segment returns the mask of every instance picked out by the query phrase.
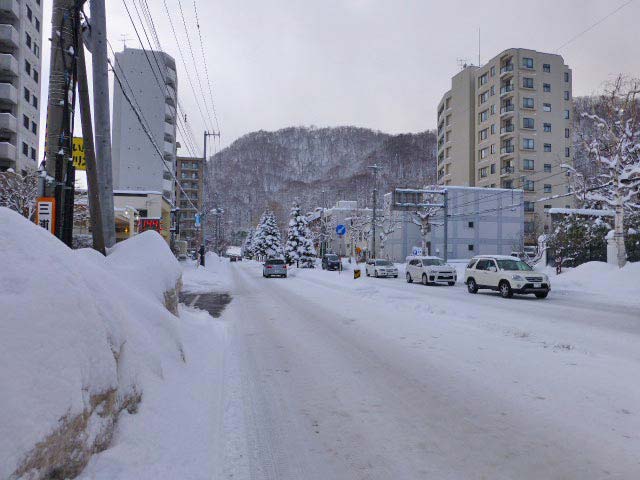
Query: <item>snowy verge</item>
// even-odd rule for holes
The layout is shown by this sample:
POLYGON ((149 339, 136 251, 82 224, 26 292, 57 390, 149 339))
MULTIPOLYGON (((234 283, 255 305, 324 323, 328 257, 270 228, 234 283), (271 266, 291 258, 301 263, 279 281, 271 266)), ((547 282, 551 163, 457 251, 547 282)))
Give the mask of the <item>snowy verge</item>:
POLYGON ((219 256, 212 252, 208 252, 206 256, 205 267, 201 267, 196 261, 189 260, 182 262, 183 276, 183 291, 187 293, 199 294, 210 292, 218 292, 229 291, 231 287, 230 272, 228 271, 229 265, 229 259, 219 256))
POLYGON ((47 232, 10 210, 0 207, 0 309, 2 316, 0 323, 0 423, 3 433, 0 437, 0 478, 47 478, 55 475, 61 478, 72 478, 80 472, 93 452, 109 447, 120 414, 124 409, 134 413, 138 404, 146 395, 146 388, 163 377, 165 369, 182 364, 184 355, 178 328, 178 319, 163 306, 163 290, 179 281, 180 269, 164 241, 155 233, 140 235, 117 246, 108 259, 88 250, 73 251, 47 232))

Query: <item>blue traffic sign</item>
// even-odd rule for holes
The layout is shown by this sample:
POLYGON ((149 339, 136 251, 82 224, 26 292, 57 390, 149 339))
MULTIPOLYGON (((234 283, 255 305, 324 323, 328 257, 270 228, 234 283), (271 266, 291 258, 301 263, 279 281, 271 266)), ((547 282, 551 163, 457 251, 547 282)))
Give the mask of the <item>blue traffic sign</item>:
POLYGON ((340 236, 344 235, 345 234, 347 230, 345 225, 340 224, 336 226, 336 234, 340 236))
POLYGON ((195 227, 200 227, 201 223, 201 217, 199 213, 195 214, 195 227))

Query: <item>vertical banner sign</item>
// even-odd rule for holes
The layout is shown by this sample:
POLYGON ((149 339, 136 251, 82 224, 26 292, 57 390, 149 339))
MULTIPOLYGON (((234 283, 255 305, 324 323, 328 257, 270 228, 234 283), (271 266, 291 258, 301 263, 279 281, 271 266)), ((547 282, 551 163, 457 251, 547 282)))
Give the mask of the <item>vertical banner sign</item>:
POLYGON ((86 170, 86 162, 84 148, 83 137, 73 137, 72 149, 72 153, 73 165, 76 170, 86 170))
POLYGON ((55 198, 51 197, 41 197, 37 199, 36 218, 37 224, 51 233, 55 235, 55 198))

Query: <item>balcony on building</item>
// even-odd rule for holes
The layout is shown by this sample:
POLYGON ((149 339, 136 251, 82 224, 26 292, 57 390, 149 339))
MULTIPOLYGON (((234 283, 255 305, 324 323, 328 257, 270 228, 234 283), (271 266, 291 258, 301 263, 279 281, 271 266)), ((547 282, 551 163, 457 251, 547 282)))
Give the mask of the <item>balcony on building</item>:
POLYGON ((0 21, 5 20, 3 19, 18 20, 20 17, 20 3, 16 0, 0 0, 0 21))
POLYGON ((8 24, 0 24, 0 47, 7 49, 11 49, 19 47, 19 41, 20 37, 18 32, 12 25, 8 24))
POLYGON ((176 87, 177 77, 175 70, 171 68, 167 68, 165 80, 166 84, 171 86, 174 88, 176 87))
POLYGON ((167 157, 173 157, 175 154, 175 144, 172 142, 165 141, 164 144, 164 148, 163 152, 166 158, 167 157))
POLYGON ((164 137, 165 141, 172 142, 175 140, 175 126, 170 123, 165 122, 164 127, 164 137))
POLYGON ((502 180, 501 184, 501 188, 506 189, 512 189, 514 188, 513 184, 513 180, 502 180))
POLYGON ((0 104, 9 104, 16 105, 18 100, 18 95, 17 90, 12 84, 8 83, 0 83, 0 104))
POLYGON ((17 133, 17 121, 14 115, 10 113, 0 113, 0 131, 4 133, 17 133))
POLYGON ((511 83, 507 83, 503 85, 502 85, 500 89, 500 94, 501 96, 505 96, 508 94, 512 93, 514 90, 514 85, 511 83))
POLYGON ((0 142, 0 160, 4 161, 8 160, 11 162, 15 162, 16 158, 16 147, 9 142, 0 142))
POLYGON ((510 103, 501 107, 500 112, 501 116, 509 115, 513 114, 513 113, 515 109, 515 105, 510 103))
POLYGON ((170 105, 175 107, 176 105, 176 92, 174 88, 166 84, 165 89, 165 97, 166 103, 170 105))
POLYGON ((509 122, 503 125, 500 129, 500 134, 501 136, 511 134, 514 132, 515 128, 514 124, 509 122))
POLYGON ((501 157, 502 156, 513 155, 515 149, 513 144, 507 144, 503 146, 502 146, 500 150, 501 157))
POLYGON ((175 124, 176 107, 166 104, 165 105, 165 122, 172 124, 175 124))
POLYGON ((514 174, 515 170, 514 165, 510 162, 505 162, 502 167, 500 171, 501 178, 502 177, 509 175, 514 174))
POLYGON ((17 77, 19 74, 19 68, 17 59, 11 54, 0 54, 0 73, 4 76, 13 76, 17 77))
POLYGON ((500 68, 500 77, 510 75, 513 73, 514 67, 513 63, 510 61, 506 63, 500 68))

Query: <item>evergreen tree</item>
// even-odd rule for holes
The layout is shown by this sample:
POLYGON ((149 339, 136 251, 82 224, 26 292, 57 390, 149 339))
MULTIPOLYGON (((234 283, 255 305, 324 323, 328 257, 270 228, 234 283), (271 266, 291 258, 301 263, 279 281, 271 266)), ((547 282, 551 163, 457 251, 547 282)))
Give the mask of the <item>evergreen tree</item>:
POLYGON ((254 230, 252 227, 247 233, 242 249, 242 253, 244 257, 248 259, 252 259, 254 255, 253 252, 253 244, 254 230))
POLYGON ((551 255, 560 254, 565 261, 565 265, 576 266, 589 261, 606 261, 607 253, 606 254, 607 243, 605 238, 612 226, 601 218, 596 218, 574 214, 569 214, 555 225, 554 231, 548 236, 548 247, 551 255))
POLYGON ((306 219, 301 213, 299 205, 296 202, 291 209, 287 240, 285 247, 285 261, 289 264, 295 263, 301 267, 306 268, 312 268, 316 253, 313 244, 312 235, 308 227, 306 219))
POLYGON ((253 251, 255 256, 261 259, 272 258, 281 258, 283 254, 281 242, 281 235, 274 214, 267 210, 262 217, 254 235, 253 246, 253 251))

